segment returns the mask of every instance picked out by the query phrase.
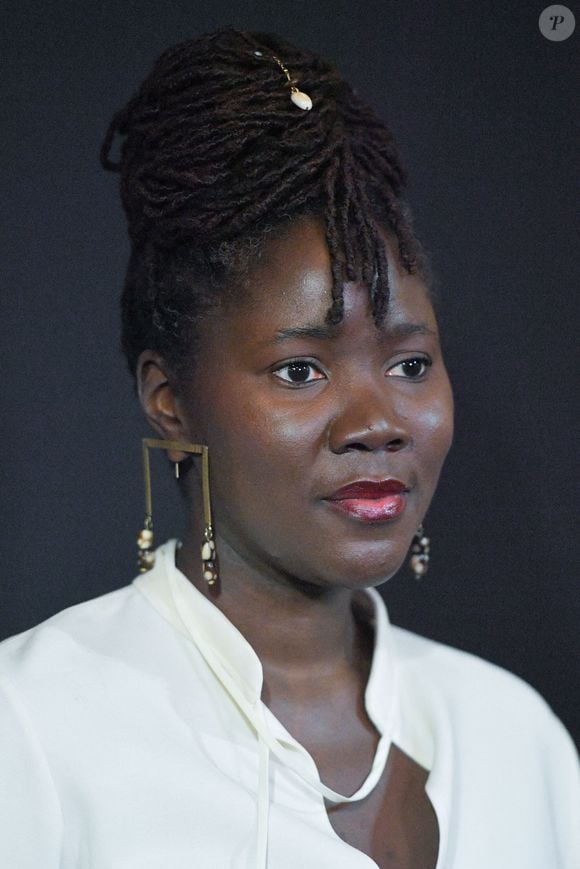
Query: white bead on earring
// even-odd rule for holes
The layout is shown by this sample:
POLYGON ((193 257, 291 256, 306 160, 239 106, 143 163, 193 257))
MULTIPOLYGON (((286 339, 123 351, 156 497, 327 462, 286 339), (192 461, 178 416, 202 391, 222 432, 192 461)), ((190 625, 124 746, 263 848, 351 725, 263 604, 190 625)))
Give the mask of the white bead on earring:
POLYGON ((202 570, 204 580, 211 586, 215 584, 218 578, 217 570, 215 565, 216 549, 213 534, 213 529, 211 525, 206 525, 204 529, 204 539, 201 548, 202 570))
POLYGON ((410 560, 410 566, 414 573, 417 580, 421 579, 427 572, 429 564, 430 540, 424 533, 423 525, 420 524, 413 539, 411 550, 413 553, 410 560))

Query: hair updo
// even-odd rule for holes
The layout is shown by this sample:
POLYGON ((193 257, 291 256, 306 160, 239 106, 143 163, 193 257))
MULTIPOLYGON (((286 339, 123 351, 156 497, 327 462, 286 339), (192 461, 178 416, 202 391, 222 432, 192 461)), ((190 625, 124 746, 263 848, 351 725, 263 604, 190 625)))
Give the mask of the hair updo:
POLYGON ((133 376, 139 355, 146 348, 161 354, 179 381, 191 368, 193 350, 200 320, 228 293, 235 293, 243 276, 260 255, 265 241, 293 220, 313 216, 323 220, 332 266, 332 302, 327 315, 328 323, 340 322, 343 314, 343 283, 360 279, 370 290, 374 321, 380 323, 388 305, 389 288, 384 244, 379 234, 379 224, 397 237, 401 263, 409 273, 427 268, 425 256, 412 230, 410 211, 400 196, 407 180, 391 132, 340 76, 335 67, 315 54, 298 49, 277 35, 224 30, 178 44, 163 53, 133 99, 114 116, 102 145, 101 162, 106 169, 121 173, 121 194, 131 241, 131 254, 122 297, 122 346, 133 376), (303 111, 290 101, 289 83, 273 56, 280 57, 301 90, 312 96, 313 110, 303 111), (124 137, 118 163, 111 160, 110 153, 116 133, 124 137))

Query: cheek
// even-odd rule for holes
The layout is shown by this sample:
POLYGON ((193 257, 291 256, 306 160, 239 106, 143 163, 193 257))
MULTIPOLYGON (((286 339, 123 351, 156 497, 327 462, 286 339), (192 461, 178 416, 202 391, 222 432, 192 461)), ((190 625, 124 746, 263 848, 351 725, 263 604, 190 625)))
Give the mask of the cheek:
POLYGON ((450 384, 446 376, 436 386, 429 400, 422 403, 416 410, 413 439, 416 454, 423 470, 434 476, 436 481, 453 439, 454 421, 454 413, 453 398, 450 384))
POLYGON ((312 469, 315 465, 322 432, 320 417, 305 419, 303 414, 273 411, 255 403, 242 414, 237 412, 226 414, 227 425, 214 425, 209 433, 212 506, 218 531, 237 552, 267 552, 269 558, 291 564, 296 556, 296 540, 306 540, 310 532, 307 506, 310 500, 312 469))
POLYGON ((297 413, 295 408, 274 410, 270 403, 263 406, 259 401, 245 402, 237 400, 235 404, 229 403, 222 414, 217 407, 208 429, 208 441, 210 445, 210 459, 216 494, 220 499, 228 498, 246 503, 252 502, 252 509, 262 512, 266 502, 278 501, 284 504, 291 500, 293 491, 298 497, 306 490, 308 469, 313 464, 324 430, 320 415, 297 413))

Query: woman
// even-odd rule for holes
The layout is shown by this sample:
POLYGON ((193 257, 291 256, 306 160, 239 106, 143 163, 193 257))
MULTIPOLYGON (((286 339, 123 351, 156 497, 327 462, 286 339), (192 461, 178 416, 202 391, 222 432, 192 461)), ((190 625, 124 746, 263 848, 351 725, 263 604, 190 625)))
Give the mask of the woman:
POLYGON ((418 577, 427 569, 429 545, 421 526, 452 439, 452 399, 429 293, 429 272, 403 200, 404 174, 390 133, 327 62, 274 36, 226 30, 168 49, 134 98, 113 120, 102 151, 105 166, 118 172, 133 247, 123 297, 123 344, 144 411, 157 437, 144 445, 165 449, 186 500, 188 524, 184 538, 154 549, 148 466, 146 524, 138 539, 141 575, 128 587, 66 611, 0 649, 2 782, 0 865, 14 867, 334 867, 572 869, 578 858, 579 769, 569 736, 541 699, 517 678, 483 661, 391 626, 376 587, 396 573, 408 556, 418 577), (125 137, 118 163, 108 156, 116 133, 125 137))

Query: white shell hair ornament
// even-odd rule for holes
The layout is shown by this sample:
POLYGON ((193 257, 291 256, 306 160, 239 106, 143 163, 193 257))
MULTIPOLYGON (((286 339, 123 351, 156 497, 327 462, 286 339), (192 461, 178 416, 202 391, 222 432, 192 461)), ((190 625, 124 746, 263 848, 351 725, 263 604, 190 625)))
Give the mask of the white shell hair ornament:
MULTIPOLYGON (((308 111, 312 109, 312 100, 309 95, 299 90, 296 86, 297 82, 291 76, 288 69, 286 67, 278 57, 272 55, 271 59, 278 64, 285 75, 290 86, 290 99, 297 107, 303 110, 308 111)), ((254 51, 254 55, 257 57, 263 57, 263 52, 259 51, 254 51)))

